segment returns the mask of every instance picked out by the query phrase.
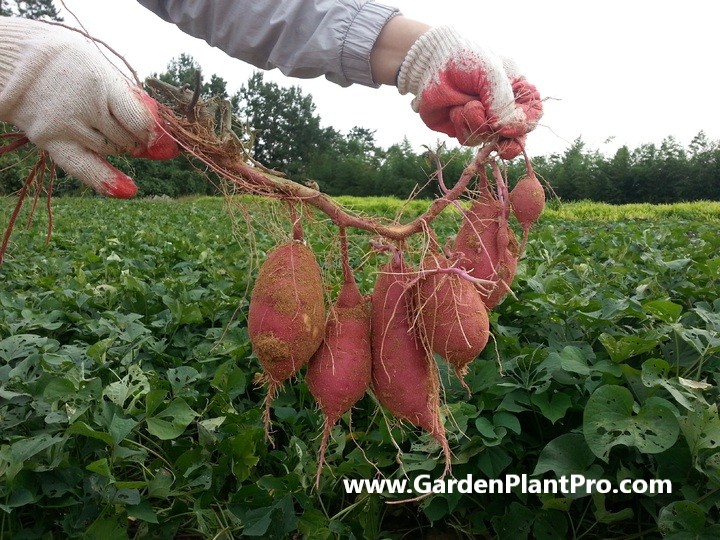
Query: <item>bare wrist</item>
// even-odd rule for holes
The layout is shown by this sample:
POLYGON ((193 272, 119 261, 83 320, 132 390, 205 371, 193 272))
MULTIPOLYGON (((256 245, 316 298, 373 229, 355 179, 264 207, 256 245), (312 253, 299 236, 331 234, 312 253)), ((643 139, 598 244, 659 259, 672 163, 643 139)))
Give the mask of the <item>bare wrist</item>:
POLYGON ((398 71, 410 48, 421 35, 431 28, 429 25, 401 16, 396 16, 387 23, 380 33, 371 52, 370 60, 373 79, 377 84, 396 85, 396 78, 398 71))

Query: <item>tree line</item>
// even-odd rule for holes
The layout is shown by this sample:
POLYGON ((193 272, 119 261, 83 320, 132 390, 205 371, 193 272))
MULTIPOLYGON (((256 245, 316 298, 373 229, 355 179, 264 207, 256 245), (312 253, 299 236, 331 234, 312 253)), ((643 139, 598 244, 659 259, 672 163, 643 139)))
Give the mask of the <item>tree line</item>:
MULTIPOLYGON (((323 127, 311 95, 305 95, 299 86, 284 87, 265 80, 262 72, 255 72, 234 94, 230 94, 225 80, 216 75, 200 78, 202 98, 217 97, 229 101, 235 112, 235 133, 250 143, 253 156, 260 162, 300 182, 313 181, 328 195, 385 196, 431 198, 439 193, 437 181, 432 178, 438 155, 443 167, 443 178, 450 184, 459 177, 464 167, 474 154, 474 149, 457 147, 416 151, 406 139, 386 148, 378 146, 374 131, 358 126, 343 134, 332 127, 323 127)), ((720 141, 711 140, 701 131, 686 148, 669 135, 659 145, 645 144, 633 149, 623 146, 610 156, 589 148, 580 137, 562 153, 533 157, 535 169, 555 195, 563 200, 591 200, 618 204, 642 202, 657 203, 697 200, 720 200, 720 141)), ((185 156, 165 163, 114 156, 110 161, 137 181, 140 196, 166 195, 171 197, 220 193, 216 179, 208 179, 201 166, 185 156)), ((0 155, 0 194, 10 194, 19 190, 33 163, 25 150, 0 155)), ((165 72, 152 75, 175 86, 196 85, 196 72, 201 69, 190 55, 183 54, 169 62, 165 72)), ((53 192, 57 195, 71 195, 83 191, 77 181, 63 177, 61 170, 53 192)), ((510 179, 518 179, 525 167, 520 159, 508 163, 510 179)), ((11 125, 0 126, 0 132, 13 130, 11 125)))
POLYGON ((48 19, 58 21, 64 20, 60 16, 54 4, 53 0, 0 0, 0 16, 14 16, 35 19, 48 19))

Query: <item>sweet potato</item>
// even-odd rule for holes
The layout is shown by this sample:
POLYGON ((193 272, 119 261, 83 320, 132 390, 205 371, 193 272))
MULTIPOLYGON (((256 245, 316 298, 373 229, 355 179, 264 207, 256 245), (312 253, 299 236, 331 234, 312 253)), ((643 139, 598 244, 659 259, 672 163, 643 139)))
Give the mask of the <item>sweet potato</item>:
POLYGON ((485 173, 481 172, 480 196, 473 201, 470 209, 464 215, 463 222, 458 232, 453 248, 453 254, 459 258, 459 266, 465 269, 472 277, 495 282, 492 287, 482 286, 477 288, 487 309, 494 308, 509 291, 517 266, 517 260, 521 250, 514 233, 508 222, 510 208, 507 187, 498 168, 495 164, 493 168, 500 198, 495 196, 490 190, 485 173))
POLYGON ((426 430, 440 443, 446 460, 445 473, 450 469, 450 451, 439 409, 440 402, 438 373, 433 356, 425 347, 414 327, 413 292, 407 287, 411 275, 400 253, 395 253, 391 261, 383 266, 375 284, 372 296, 372 389, 379 402, 394 416, 426 430))
MULTIPOLYGON (((517 254, 512 248, 507 248, 504 252, 502 257, 496 267, 496 273, 494 277, 495 285, 488 291, 480 294, 488 311, 495 307, 511 290, 511 286, 516 272, 518 259, 517 254)), ((512 245, 517 246, 516 240, 512 245)))
POLYGON ((489 280, 493 279, 497 262, 500 258, 500 253, 497 246, 497 239, 502 206, 498 200, 485 188, 478 199, 473 200, 470 209, 465 212, 462 224, 457 234, 452 251, 460 257, 460 266, 467 270, 473 277, 489 280))
POLYGON ((447 258, 437 252, 430 252, 423 260, 422 269, 429 273, 418 285, 418 291, 421 327, 431 349, 451 364, 460 379, 463 380, 469 363, 475 359, 485 347, 489 338, 489 320, 487 311, 480 294, 471 282, 456 274, 444 273, 433 273, 437 270, 450 268, 451 264, 447 258))
POLYGON ((521 178, 510 193, 509 198, 510 203, 513 213, 523 229, 523 240, 521 250, 523 252, 526 245, 530 230, 541 214, 544 209, 546 200, 545 192, 537 177, 534 173, 530 165, 528 165, 528 171, 526 175, 521 178))
POLYGON ((310 360, 305 378, 309 389, 324 414, 324 425, 319 455, 316 485, 318 484, 324 461, 325 450, 333 426, 365 393, 371 383, 371 337, 370 306, 368 300, 362 296, 344 259, 344 281, 337 299, 331 310, 327 323, 323 343, 310 360))
POLYGON ((248 316, 248 330, 253 349, 263 368, 265 381, 269 385, 265 402, 265 420, 268 437, 270 422, 270 406, 284 381, 295 375, 317 350, 323 340, 325 323, 325 311, 321 271, 312 250, 299 241, 293 240, 277 247, 269 253, 261 267, 253 289, 248 316))
POLYGON ((498 231, 496 239, 496 247, 499 258, 495 262, 495 272, 491 278, 494 283, 493 287, 485 288, 480 290, 481 296, 486 307, 489 310, 493 308, 503 299, 505 295, 511 291, 511 287, 516 271, 521 248, 516 237, 507 220, 501 216, 498 223, 498 231))
POLYGON ((546 199, 544 190, 536 175, 531 170, 526 175, 521 178, 510 193, 509 197, 512 210, 516 218, 523 228, 530 227, 539 217, 544 209, 546 199))

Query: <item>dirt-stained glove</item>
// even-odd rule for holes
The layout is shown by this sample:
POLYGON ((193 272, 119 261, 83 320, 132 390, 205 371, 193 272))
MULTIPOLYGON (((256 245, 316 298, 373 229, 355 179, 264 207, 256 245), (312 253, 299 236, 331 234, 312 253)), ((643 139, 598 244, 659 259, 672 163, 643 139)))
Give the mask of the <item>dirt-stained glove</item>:
POLYGON ((470 41, 449 27, 436 27, 423 34, 411 48, 401 66, 398 77, 398 88, 401 94, 414 94, 412 106, 428 127, 458 139, 461 144, 471 146, 497 138, 501 157, 512 158, 520 153, 526 136, 536 125, 542 114, 542 102, 537 90, 522 77, 513 63, 470 41))
POLYGON ((129 83, 91 41, 68 29, 46 23, 16 18, 0 17, 0 120, 11 123, 24 132, 33 143, 46 151, 61 168, 98 192, 112 197, 125 198, 134 196, 138 188, 130 178, 105 161, 106 155, 123 154, 154 159, 170 159, 178 154, 177 144, 163 129, 158 114, 156 102, 140 89, 129 83))

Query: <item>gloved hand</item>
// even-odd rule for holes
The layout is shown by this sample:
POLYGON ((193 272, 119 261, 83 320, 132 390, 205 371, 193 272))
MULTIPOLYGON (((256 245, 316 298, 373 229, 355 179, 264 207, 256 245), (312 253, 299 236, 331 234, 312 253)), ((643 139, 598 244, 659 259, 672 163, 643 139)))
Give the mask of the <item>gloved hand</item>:
POLYGON ((401 94, 412 93, 415 97, 411 105, 428 127, 458 139, 461 144, 471 146, 497 138, 500 156, 508 159, 520 154, 527 133, 533 129, 542 115, 542 102, 537 90, 522 77, 513 63, 466 39, 449 27, 436 27, 426 32, 414 43, 401 66, 398 77, 398 88, 401 94))
POLYGON ((47 151, 57 165, 99 193, 120 198, 128 198, 134 196, 138 188, 130 178, 109 164, 104 157, 113 154, 126 154, 154 159, 170 159, 178 154, 177 144, 163 129, 158 114, 157 103, 139 88, 129 83, 93 43, 73 31, 41 22, 0 16, 0 120, 14 124, 37 146, 47 151))

